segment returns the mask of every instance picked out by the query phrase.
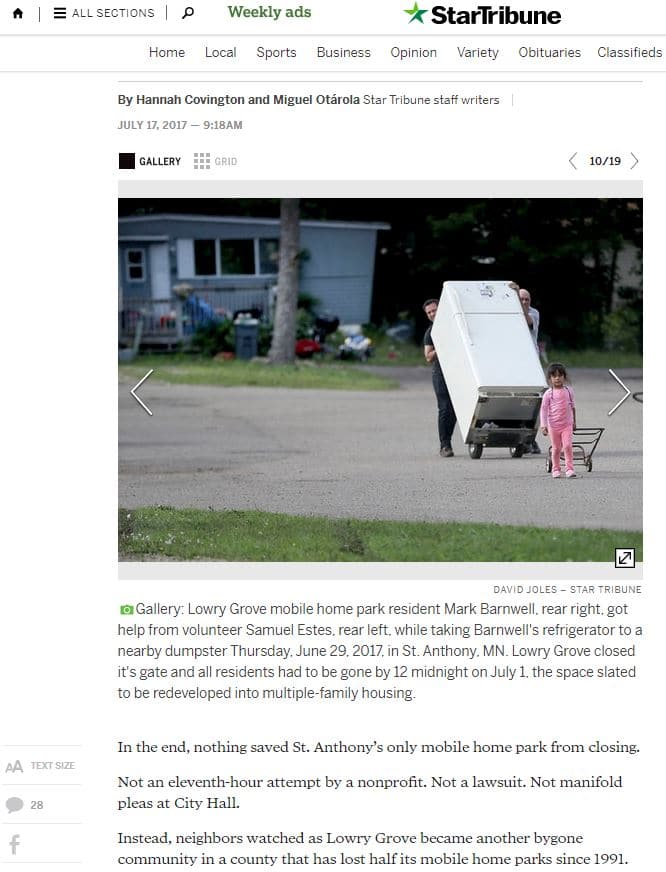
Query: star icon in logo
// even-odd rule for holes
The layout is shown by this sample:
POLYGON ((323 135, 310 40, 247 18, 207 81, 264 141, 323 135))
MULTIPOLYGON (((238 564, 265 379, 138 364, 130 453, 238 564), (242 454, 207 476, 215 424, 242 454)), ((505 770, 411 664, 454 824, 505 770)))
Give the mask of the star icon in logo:
POLYGON ((411 16, 409 23, 411 23, 416 20, 423 24, 423 15, 429 10, 425 9, 420 9, 416 1, 412 9, 402 10, 407 14, 411 16))

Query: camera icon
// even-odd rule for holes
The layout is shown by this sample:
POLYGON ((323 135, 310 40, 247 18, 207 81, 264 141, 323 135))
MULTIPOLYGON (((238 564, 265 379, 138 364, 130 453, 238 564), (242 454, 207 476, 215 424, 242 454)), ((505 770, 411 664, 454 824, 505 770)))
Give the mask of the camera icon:
POLYGON ((133 605, 125 604, 120 606, 120 614, 126 616, 133 615, 135 610, 133 605))

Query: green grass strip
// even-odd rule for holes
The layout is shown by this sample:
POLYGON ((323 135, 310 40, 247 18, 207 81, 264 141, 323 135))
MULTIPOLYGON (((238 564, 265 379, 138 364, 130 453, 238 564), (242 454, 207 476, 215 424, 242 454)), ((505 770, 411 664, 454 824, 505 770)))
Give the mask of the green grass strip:
POLYGON ((362 364, 348 365, 332 363, 300 362, 293 365, 272 365, 265 363, 232 360, 202 359, 185 356, 146 355, 138 358, 131 364, 120 364, 120 373, 126 373, 129 378, 140 378, 150 368, 155 369, 151 379, 177 384, 193 385, 278 387, 287 388, 351 390, 356 391, 396 389, 399 385, 395 380, 367 372, 362 364))
POLYGON ((636 548, 636 561, 642 560, 642 534, 638 532, 527 527, 490 524, 339 520, 318 517, 294 516, 255 511, 220 511, 158 507, 119 510, 119 552, 122 560, 163 558, 177 560, 352 562, 450 562, 542 562, 589 561, 613 563, 616 546, 636 548))
POLYGON ((548 359, 552 362, 560 362, 571 368, 597 368, 601 369, 642 368, 643 362, 642 356, 639 352, 608 351, 593 349, 572 350, 547 347, 548 359))

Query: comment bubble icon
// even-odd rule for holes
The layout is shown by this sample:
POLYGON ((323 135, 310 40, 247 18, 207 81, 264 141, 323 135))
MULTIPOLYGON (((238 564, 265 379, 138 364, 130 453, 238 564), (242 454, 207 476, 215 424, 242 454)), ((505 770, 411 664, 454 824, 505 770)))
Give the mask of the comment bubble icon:
POLYGON ((24 801, 19 797, 14 796, 8 798, 5 803, 8 813, 19 812, 24 806, 24 801))

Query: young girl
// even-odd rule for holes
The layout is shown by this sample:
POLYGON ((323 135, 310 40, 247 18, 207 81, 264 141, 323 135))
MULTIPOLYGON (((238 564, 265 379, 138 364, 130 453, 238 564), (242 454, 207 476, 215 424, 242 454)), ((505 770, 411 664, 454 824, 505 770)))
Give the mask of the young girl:
POLYGON ((544 435, 550 435, 551 442, 552 474, 553 478, 561 478, 561 451, 563 450, 565 458, 565 473, 567 478, 575 477, 573 462, 573 431, 576 426, 576 414, 573 390, 567 383, 567 375, 565 365, 558 363, 551 363, 547 370, 547 380, 550 386, 543 398, 541 409, 541 430, 544 435))

